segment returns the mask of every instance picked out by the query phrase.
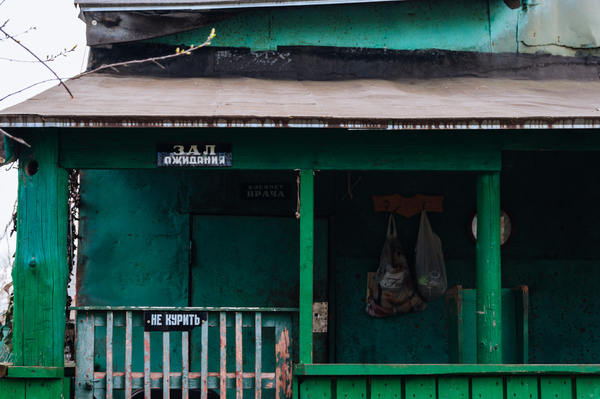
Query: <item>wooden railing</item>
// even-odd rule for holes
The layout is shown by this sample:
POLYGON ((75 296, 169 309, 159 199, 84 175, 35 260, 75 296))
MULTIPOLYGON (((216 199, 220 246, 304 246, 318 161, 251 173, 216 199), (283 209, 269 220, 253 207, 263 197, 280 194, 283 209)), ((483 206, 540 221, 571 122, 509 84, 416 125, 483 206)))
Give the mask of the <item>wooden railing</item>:
POLYGON ((254 389, 254 398, 261 399, 263 390, 275 390, 276 399, 290 399, 292 395, 292 364, 291 343, 292 313, 298 309, 278 308, 153 308, 131 307, 73 307, 77 311, 76 336, 76 366, 75 395, 77 399, 112 398, 115 391, 124 389, 124 397, 129 399, 136 390, 144 389, 144 398, 150 399, 152 389, 162 388, 165 398, 169 398, 170 389, 180 389, 183 399, 189 398, 191 390, 200 389, 202 399, 207 399, 209 389, 216 390, 223 399, 227 397, 227 391, 235 389, 236 399, 242 399, 244 389, 254 389), (190 370, 190 332, 155 332, 143 331, 143 311, 208 311, 208 319, 199 328, 199 340, 196 330, 194 344, 200 346, 199 370, 190 370), (227 332, 231 327, 235 329, 235 345, 228 345, 235 353, 235 372, 227 372, 227 332), (263 352, 265 342, 262 331, 266 328, 274 328, 275 340, 270 340, 274 347, 267 351, 276 357, 265 362, 263 352), (156 345, 156 335, 162 335, 162 354, 159 367, 162 371, 152 371, 153 363, 156 370, 156 359, 151 363, 152 341, 156 345), (254 328, 254 340, 251 348, 243 348, 243 332, 245 328, 254 328), (218 354, 218 371, 209 369, 209 350, 218 354), (171 370, 173 353, 180 353, 181 358, 180 371, 171 370), (124 340, 115 340, 115 327, 125 327, 124 340), (253 356, 254 366, 252 371, 244 370, 243 365, 248 359, 249 353, 253 356), (218 338, 209 342, 209 328, 218 328, 218 338), (124 365, 116 366, 115 358, 124 352, 124 365), (266 363, 271 363, 274 371, 265 371, 266 363), (143 352, 143 362, 132 362, 132 358, 140 358, 143 352), (179 341, 181 335, 180 342, 173 346, 173 339, 179 341), (144 339, 133 338, 142 334, 144 339))

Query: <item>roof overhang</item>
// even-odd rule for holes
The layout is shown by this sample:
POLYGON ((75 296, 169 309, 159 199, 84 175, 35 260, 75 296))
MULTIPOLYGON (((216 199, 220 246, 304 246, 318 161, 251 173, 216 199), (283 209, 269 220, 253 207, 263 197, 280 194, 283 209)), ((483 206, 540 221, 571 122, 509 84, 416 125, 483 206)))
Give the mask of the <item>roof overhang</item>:
POLYGON ((505 79, 458 78, 422 80, 402 80, 286 81, 243 78, 180 78, 126 77, 99 74, 68 80, 67 85, 76 97, 72 100, 63 87, 57 86, 13 107, 0 111, 1 127, 269 127, 372 129, 548 129, 552 128, 579 129, 600 129, 600 82, 509 80, 505 79))
MULTIPOLYGON (((340 4, 361 3, 380 2, 386 0, 156 0, 152 1, 144 0, 75 0, 75 3, 84 11, 156 11, 207 10, 221 10, 244 9, 272 7, 303 6, 311 6, 340 4)), ((393 0, 396 1, 416 1, 414 0, 393 0)))

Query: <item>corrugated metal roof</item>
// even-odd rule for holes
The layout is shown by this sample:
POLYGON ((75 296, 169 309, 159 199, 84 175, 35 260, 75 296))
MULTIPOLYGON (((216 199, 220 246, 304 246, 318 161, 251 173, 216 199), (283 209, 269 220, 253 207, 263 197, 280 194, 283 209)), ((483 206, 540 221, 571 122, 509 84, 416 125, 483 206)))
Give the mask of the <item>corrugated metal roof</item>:
MULTIPOLYGON (((155 0, 153 1, 145 0, 75 0, 74 3, 79 5, 83 11, 134 11, 145 10, 189 10, 234 9, 269 7, 302 6, 307 6, 339 4, 379 2, 386 0, 155 0)), ((393 0, 396 1, 415 1, 413 0, 393 0)))
POLYGON ((97 74, 71 80, 67 84, 76 97, 72 100, 62 87, 57 86, 13 107, 0 111, 1 127, 39 127, 46 126, 69 127, 169 127, 173 126, 190 127, 331 127, 369 129, 561 128, 600 128, 600 82, 548 81, 466 78, 415 80, 280 81, 243 78, 181 78, 121 77, 97 74))

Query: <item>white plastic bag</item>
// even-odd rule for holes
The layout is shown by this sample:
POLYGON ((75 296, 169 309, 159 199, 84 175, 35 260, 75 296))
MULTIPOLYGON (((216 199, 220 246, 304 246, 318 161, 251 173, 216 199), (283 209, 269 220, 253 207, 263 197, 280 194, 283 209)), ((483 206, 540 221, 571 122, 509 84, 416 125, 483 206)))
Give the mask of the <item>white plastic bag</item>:
POLYGON ((422 211, 419 232, 415 251, 416 257, 415 273, 416 273, 418 289, 422 297, 426 301, 432 301, 438 298, 444 294, 447 288, 447 280, 441 242, 440 238, 432 231, 430 224, 425 211, 422 211))
POLYGON ((390 215, 387 233, 380 259, 380 264, 378 268, 370 298, 366 310, 372 317, 383 317, 423 310, 426 305, 415 289, 413 283, 403 250, 397 235, 395 221, 392 215, 390 215))

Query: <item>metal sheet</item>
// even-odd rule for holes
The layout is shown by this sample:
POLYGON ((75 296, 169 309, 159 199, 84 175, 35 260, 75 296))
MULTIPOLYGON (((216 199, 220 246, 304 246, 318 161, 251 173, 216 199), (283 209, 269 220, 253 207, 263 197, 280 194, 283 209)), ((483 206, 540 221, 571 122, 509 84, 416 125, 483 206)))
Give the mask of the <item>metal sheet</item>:
POLYGON ((109 75, 89 75, 66 82, 76 97, 72 100, 62 87, 57 86, 13 107, 0 111, 0 124, 7 127, 279 127, 321 128, 334 127, 353 129, 432 129, 575 128, 600 128, 600 82, 582 82, 561 80, 541 81, 466 78, 392 81, 363 79, 340 81, 281 81, 244 78, 193 78, 117 77, 109 75))

